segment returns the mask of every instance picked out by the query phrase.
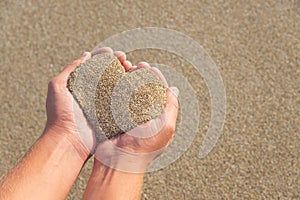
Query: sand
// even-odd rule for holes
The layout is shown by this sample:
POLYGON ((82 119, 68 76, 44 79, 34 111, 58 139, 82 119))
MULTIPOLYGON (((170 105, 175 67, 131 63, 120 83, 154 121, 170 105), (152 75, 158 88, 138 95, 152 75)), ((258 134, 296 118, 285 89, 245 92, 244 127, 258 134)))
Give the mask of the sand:
POLYGON ((76 68, 70 75, 68 79, 68 86, 69 90, 77 101, 82 109, 90 124, 94 130, 96 135, 97 143, 102 142, 107 139, 110 139, 121 134, 129 131, 137 126, 157 117, 163 113, 166 105, 166 88, 163 83, 150 69, 140 68, 126 72, 124 68, 115 56, 107 54, 100 54, 94 56, 76 68))
MULTIPOLYGON (((165 169, 146 175, 142 198, 145 199, 299 199, 300 183, 300 148, 299 112, 300 42, 300 9, 298 0, 284 1, 265 0, 239 1, 137 1, 125 2, 64 0, 66 1, 47 0, 43 1, 19 0, 10 2, 0 1, 0 21, 1 25, 0 40, 1 47, 0 72, 0 175, 6 173, 21 157, 42 132, 46 121, 45 106, 48 82, 63 69, 66 64, 79 57, 85 51, 93 49, 99 42, 112 35, 137 27, 164 27, 182 32, 200 43, 215 61, 222 76, 226 91, 227 99, 226 120, 223 133, 212 152, 202 160, 198 158, 200 147, 209 125, 211 107, 208 89, 202 77, 196 73, 193 67, 175 55, 156 50, 141 50, 129 54, 128 58, 134 63, 144 60, 150 62, 167 64, 186 76, 197 93, 201 117, 196 138, 184 156, 165 169)), ((92 160, 86 164, 67 199, 81 199, 92 165, 92 160)))

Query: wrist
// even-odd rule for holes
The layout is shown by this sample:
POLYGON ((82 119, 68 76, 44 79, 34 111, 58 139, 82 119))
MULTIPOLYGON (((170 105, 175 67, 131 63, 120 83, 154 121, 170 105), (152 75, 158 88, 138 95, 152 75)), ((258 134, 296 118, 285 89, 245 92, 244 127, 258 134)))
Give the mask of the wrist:
POLYGON ((126 199, 140 199, 140 196, 142 188, 144 173, 131 173, 119 171, 115 169, 109 167, 103 164, 99 161, 95 159, 92 173, 89 180, 83 199, 109 199, 113 200, 126 199))
POLYGON ((36 141, 15 168, 9 173, 5 179, 5 183, 8 187, 7 194, 10 199, 20 199, 20 194, 25 199, 65 199, 67 194, 79 173, 86 160, 88 153, 82 148, 76 148, 77 144, 76 139, 61 131, 57 132, 52 129, 46 128, 43 135, 36 141))
POLYGON ((101 164, 106 166, 117 171, 125 172, 130 173, 145 173, 147 170, 147 168, 152 161, 157 156, 158 152, 142 153, 135 153, 127 149, 116 146, 112 141, 108 140, 104 142, 98 145, 98 146, 95 153, 95 160, 99 161, 101 164))
POLYGON ((57 127, 49 127, 47 125, 41 137, 41 139, 45 139, 49 145, 54 145, 52 146, 60 145, 60 150, 63 152, 69 152, 73 155, 84 161, 87 160, 90 155, 90 151, 86 148, 79 138, 76 133, 72 133, 72 131, 57 127))
MULTIPOLYGON (((133 177, 140 177, 138 178, 144 177, 145 172, 136 173, 134 172, 126 172, 115 169, 108 166, 107 166, 100 161, 96 159, 94 159, 93 172, 91 173, 95 174, 95 180, 97 181, 101 181, 100 178, 103 179, 108 179, 109 177, 118 176, 122 175, 124 177, 128 176, 133 177)), ((128 182, 129 182, 133 179, 129 179, 128 182)))

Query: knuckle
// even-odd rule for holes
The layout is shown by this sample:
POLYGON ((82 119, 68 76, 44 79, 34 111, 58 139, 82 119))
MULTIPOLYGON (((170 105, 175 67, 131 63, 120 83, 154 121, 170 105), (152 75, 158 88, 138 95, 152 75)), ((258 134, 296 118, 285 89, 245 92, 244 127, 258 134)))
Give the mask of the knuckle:
POLYGON ((49 88, 53 88, 54 89, 59 87, 63 84, 63 80, 62 79, 58 77, 54 77, 49 83, 48 86, 49 88))
POLYGON ((80 59, 76 59, 78 60, 75 60, 71 62, 68 64, 67 63, 67 67, 74 66, 78 66, 80 63, 80 59))
POLYGON ((175 109, 178 110, 179 108, 178 100, 176 99, 173 104, 172 104, 175 109))
POLYGON ((166 128, 167 132, 173 134, 174 133, 176 128, 175 129, 175 124, 171 123, 168 123, 166 126, 166 128))
POLYGON ((178 99, 174 96, 172 96, 170 103, 174 108, 178 109, 179 107, 178 99))

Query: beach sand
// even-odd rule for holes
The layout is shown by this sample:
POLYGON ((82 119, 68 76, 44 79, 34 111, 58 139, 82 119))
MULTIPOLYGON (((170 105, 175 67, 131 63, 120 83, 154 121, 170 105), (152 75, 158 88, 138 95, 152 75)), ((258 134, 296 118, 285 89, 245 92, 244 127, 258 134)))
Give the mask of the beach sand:
MULTIPOLYGON (((157 50, 139 50, 129 54, 128 59, 135 63, 141 60, 156 63, 163 63, 172 67, 185 76, 197 93, 201 118, 197 134, 191 146, 182 157, 164 169, 146 175, 142 199, 299 199, 300 183, 299 173, 300 169, 299 91, 300 63, 300 4, 298 0, 281 2, 268 0, 264 1, 255 0, 246 2, 238 1, 138 1, 124 2, 67 0, 63 1, 47 0, 43 1, 19 0, 10 2, 0 1, 0 17, 1 29, 0 36, 1 52, 0 67, 0 113, 0 175, 4 174, 15 165, 42 132, 46 121, 45 106, 48 82, 63 69, 66 64, 79 57, 83 52, 92 50, 98 43, 115 34, 138 27, 163 27, 179 31, 189 36, 202 45, 215 62, 221 74, 225 87, 227 100, 226 119, 222 134, 213 150, 203 159, 198 158, 200 148, 209 126, 211 106, 209 92, 204 80, 185 60, 173 54, 157 50)), ((81 199, 92 165, 91 159, 82 170, 67 199, 81 199)))

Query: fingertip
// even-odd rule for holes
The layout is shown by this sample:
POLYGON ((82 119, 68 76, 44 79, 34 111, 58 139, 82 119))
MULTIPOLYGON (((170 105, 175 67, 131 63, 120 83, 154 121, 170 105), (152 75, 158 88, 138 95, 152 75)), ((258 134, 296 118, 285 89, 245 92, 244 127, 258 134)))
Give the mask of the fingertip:
POLYGON ((135 65, 133 66, 132 66, 131 70, 136 70, 137 68, 137 66, 135 65))
POLYGON ((109 54, 113 54, 113 52, 112 48, 108 47, 102 47, 102 48, 94 50, 93 52, 92 50, 92 56, 94 56, 98 54, 102 54, 105 53, 109 54))
POLYGON ((81 62, 85 62, 86 60, 90 59, 92 55, 91 52, 87 52, 87 51, 83 53, 81 58, 81 62))
POLYGON ((115 51, 114 54, 122 64, 123 63, 126 61, 126 54, 122 51, 115 51))
POLYGON ((132 69, 132 63, 129 61, 127 60, 123 62, 123 66, 126 72, 127 71, 128 71, 132 69))
POLYGON ((151 68, 150 64, 144 61, 140 62, 139 62, 137 66, 139 68, 151 68))
POLYGON ((170 90, 172 94, 176 96, 177 99, 178 97, 180 92, 178 88, 173 86, 168 89, 170 90))
MULTIPOLYGON (((166 109, 165 107, 166 113, 167 113, 172 117, 174 114, 177 118, 178 107, 179 108, 178 100, 176 96, 173 92, 172 89, 168 88, 166 94, 167 92, 167 96, 166 109)), ((177 90, 179 91, 178 88, 177 90)))
POLYGON ((64 78, 62 79, 67 79, 67 78, 74 69, 82 63, 83 63, 87 60, 91 58, 91 53, 89 52, 84 52, 81 57, 75 60, 66 66, 63 70, 59 75, 60 76, 64 78))

